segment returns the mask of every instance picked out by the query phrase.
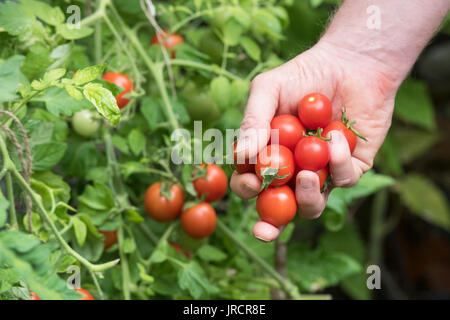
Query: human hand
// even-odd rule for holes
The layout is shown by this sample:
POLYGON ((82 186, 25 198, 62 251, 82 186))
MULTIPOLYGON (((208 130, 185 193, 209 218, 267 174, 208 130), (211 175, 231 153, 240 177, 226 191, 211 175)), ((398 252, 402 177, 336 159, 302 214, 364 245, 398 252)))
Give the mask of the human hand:
MULTIPOLYGON (((345 105, 348 118, 352 121, 356 121, 354 128, 367 138, 367 142, 359 139, 352 155, 345 138, 340 132, 330 131, 331 140, 329 142, 330 157, 329 167, 333 186, 340 187, 349 187, 356 184, 363 173, 372 167, 374 157, 381 146, 391 123, 395 94, 399 84, 390 76, 388 67, 377 60, 324 42, 319 42, 316 46, 277 68, 259 75, 251 83, 250 94, 241 127, 240 137, 236 150, 238 157, 252 158, 267 144, 270 134, 270 122, 275 115, 284 114, 297 114, 298 104, 302 97, 310 93, 317 92, 324 94, 331 100, 333 111, 332 120, 340 120, 342 109, 345 105)), ((330 189, 321 194, 317 173, 304 170, 297 174, 295 193, 300 215, 302 218, 313 219, 318 218, 324 209, 330 189)), ((234 171, 230 184, 233 191, 239 196, 246 199, 256 197, 261 187, 261 182, 255 174, 251 173, 238 174, 234 171)), ((279 229, 263 221, 258 221, 252 230, 256 238, 267 241, 274 240, 279 234, 279 229)))

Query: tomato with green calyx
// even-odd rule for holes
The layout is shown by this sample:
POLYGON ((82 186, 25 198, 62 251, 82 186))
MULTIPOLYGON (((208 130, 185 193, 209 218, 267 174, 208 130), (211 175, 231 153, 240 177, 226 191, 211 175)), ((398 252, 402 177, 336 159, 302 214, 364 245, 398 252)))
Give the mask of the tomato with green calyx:
POLYGON ((163 43, 164 47, 169 50, 171 51, 172 58, 175 58, 176 54, 176 50, 172 50, 178 45, 184 43, 184 38, 180 35, 175 33, 169 34, 168 34, 167 30, 163 30, 163 31, 154 35, 151 40, 151 45, 158 45, 162 43, 163 43))
POLYGON ((332 114, 332 108, 331 103, 328 98, 324 95, 319 93, 311 93, 302 98, 298 106, 298 115, 302 124, 307 128, 315 130, 319 128, 325 128, 331 120, 332 114))
POLYGON ((257 157, 255 168, 255 172, 262 182, 262 190, 268 186, 274 187, 275 186, 280 186, 287 183, 293 176, 295 168, 294 160, 292 152, 286 146, 272 144, 267 146, 261 150, 257 157))
POLYGON ((104 235, 104 250, 106 250, 113 246, 116 242, 117 243, 118 238, 117 237, 117 230, 108 231, 104 230, 99 230, 100 233, 104 235))
POLYGON ((184 193, 182 188, 178 184, 174 184, 163 182, 156 182, 149 187, 146 192, 144 198, 144 206, 148 216, 159 222, 166 222, 175 219, 181 212, 184 202, 184 193))
POLYGON ((35 292, 31 291, 30 292, 30 300, 41 300, 40 298, 35 292))
POLYGON ((225 195, 227 191, 228 185, 228 179, 224 171, 218 166, 214 164, 207 164, 205 173, 205 163, 193 169, 193 184, 198 196, 200 197, 205 196, 205 202, 213 202, 222 199, 225 195))
POLYGON ((298 142, 303 136, 305 130, 300 121, 296 116, 288 114, 283 114, 273 118, 270 124, 271 128, 271 135, 276 134, 273 130, 277 130, 279 143, 278 144, 285 146, 293 151, 295 147, 298 142))
POLYGON ((100 121, 96 118, 96 114, 90 110, 83 110, 75 113, 72 117, 72 126, 75 131, 80 135, 84 137, 89 137, 95 134, 98 130, 100 126, 100 121))
MULTIPOLYGON (((328 164, 330 158, 329 149, 328 145, 325 139, 317 136, 306 136, 301 139, 298 143, 295 149, 295 161, 297 166, 302 170, 307 170, 316 172, 324 167, 328 164)), ((318 135, 322 134, 320 129, 318 135)))
POLYGON ((247 173, 254 173, 255 171, 255 165, 250 163, 250 160, 246 158, 242 161, 238 161, 238 157, 235 151, 237 143, 237 141, 236 141, 233 146, 234 167, 236 171, 240 174, 247 173), (238 163, 240 162, 244 162, 242 163, 238 163))
POLYGON ((119 108, 121 109, 125 107, 129 102, 130 100, 122 96, 132 91, 134 88, 134 86, 132 82, 128 76, 122 73, 110 72, 109 72, 102 76, 104 80, 112 83, 124 89, 123 91, 119 93, 116 97, 116 101, 119 108))
POLYGON ((257 198, 256 207, 259 216, 261 220, 278 227, 286 225, 294 218, 297 211, 297 204, 294 193, 290 187, 286 185, 274 188, 270 187, 260 193, 257 198))
POLYGON ((342 133, 345 137, 349 146, 350 152, 352 154, 356 146, 358 137, 366 141, 368 140, 357 131, 353 127, 355 121, 350 122, 346 115, 345 108, 342 111, 342 116, 341 121, 333 121, 328 124, 324 129, 322 133, 322 137, 327 137, 329 132, 334 131, 338 131, 342 133))
POLYGON ((217 220, 216 213, 213 207, 209 203, 203 202, 202 203, 196 204, 183 211, 180 219, 182 228, 186 234, 193 238, 199 239, 208 237, 214 232, 216 225, 217 220))
POLYGON ((91 293, 85 289, 81 288, 79 288, 74 290, 78 291, 77 292, 83 295, 83 297, 78 300, 95 300, 91 293))

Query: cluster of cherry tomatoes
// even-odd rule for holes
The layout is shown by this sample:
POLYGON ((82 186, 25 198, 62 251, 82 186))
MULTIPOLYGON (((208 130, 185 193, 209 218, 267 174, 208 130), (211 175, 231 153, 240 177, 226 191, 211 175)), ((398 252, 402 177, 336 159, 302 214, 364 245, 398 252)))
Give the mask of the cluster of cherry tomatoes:
MULTIPOLYGON (((328 133, 334 130, 340 131, 345 136, 348 143, 350 152, 353 153, 357 140, 357 136, 361 136, 352 127, 353 123, 349 122, 343 110, 342 113, 342 121, 331 121, 332 115, 332 108, 331 103, 327 97, 319 93, 312 93, 303 97, 298 106, 298 117, 287 114, 276 116, 271 122, 271 129, 278 131, 278 144, 271 142, 258 154, 254 166, 247 158, 243 164, 235 164, 235 168, 238 173, 256 173, 262 182, 262 191, 258 196, 256 206, 260 219, 277 227, 284 226, 294 218, 297 210, 297 204, 294 193, 298 171, 306 170, 315 172, 319 178, 320 187, 322 191, 329 174, 328 164, 330 159, 328 143, 328 133)), ((235 152, 235 163, 237 157, 235 152)))
POLYGON ((218 166, 214 164, 203 164, 194 168, 192 178, 193 185, 201 201, 187 207, 185 205, 185 195, 181 186, 177 183, 163 182, 157 182, 153 184, 147 189, 144 199, 144 207, 149 217, 160 222, 165 222, 173 220, 180 216, 181 225, 186 234, 197 239, 208 237, 214 232, 217 219, 215 210, 210 203, 220 200, 225 196, 228 185, 228 179, 224 171, 218 166))

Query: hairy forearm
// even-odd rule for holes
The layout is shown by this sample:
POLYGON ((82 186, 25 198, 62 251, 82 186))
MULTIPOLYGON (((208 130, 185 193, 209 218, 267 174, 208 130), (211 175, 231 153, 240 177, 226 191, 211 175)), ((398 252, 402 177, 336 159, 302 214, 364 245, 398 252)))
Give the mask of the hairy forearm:
POLYGON ((450 8, 450 0, 346 0, 335 15, 329 27, 319 43, 323 43, 346 50, 372 59, 389 72, 395 82, 401 83, 422 50, 435 33, 450 8))

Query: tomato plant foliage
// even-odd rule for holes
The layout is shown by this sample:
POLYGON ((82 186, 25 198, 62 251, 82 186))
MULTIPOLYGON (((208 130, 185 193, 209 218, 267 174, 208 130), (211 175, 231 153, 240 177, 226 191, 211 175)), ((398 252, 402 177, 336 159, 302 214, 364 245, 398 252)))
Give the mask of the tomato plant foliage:
MULTIPOLYGON (((239 299, 269 299, 273 288, 281 288, 292 298, 342 283, 344 289, 353 288, 367 261, 366 253, 356 256, 343 245, 331 250, 328 241, 337 231, 343 241, 349 237, 355 246, 364 247, 358 228, 347 221, 348 207, 358 198, 366 197, 394 183, 390 177, 369 172, 354 189, 334 189, 322 219, 303 227, 315 230, 318 223, 326 228, 318 243, 298 239, 293 225, 298 223, 296 217, 287 227, 282 239, 288 246, 288 280, 284 281, 272 266, 275 245, 260 242, 251 236, 251 225, 258 220, 255 200, 243 201, 228 191, 225 198, 212 204, 218 217, 201 239, 195 239, 186 234, 178 220, 162 223, 147 217, 144 206, 144 195, 149 186, 158 181, 179 184, 186 194, 185 211, 202 201, 192 178, 196 167, 189 165, 173 165, 170 160, 173 143, 170 139, 171 131, 182 127, 193 131, 193 120, 202 120, 205 128, 237 129, 241 121, 251 79, 258 73, 276 67, 299 50, 291 42, 290 13, 307 16, 314 35, 304 35, 303 43, 309 43, 322 32, 315 27, 324 24, 334 1, 311 1, 312 5, 298 4, 288 0, 254 1, 154 1, 157 21, 162 29, 177 35, 176 55, 165 52, 164 46, 150 44, 155 32, 138 1, 97 1, 93 7, 79 1, 82 19, 75 29, 68 18, 66 1, 8 0, 0 3, 0 272, 0 299, 30 299, 30 290, 43 299, 81 299, 81 295, 65 286, 72 273, 79 272, 82 286, 97 299, 216 298, 239 299), (106 72, 122 73, 133 82, 132 90, 101 79, 106 72), (105 245, 105 231, 114 232, 114 240, 105 245)), ((404 186, 409 179, 403 179, 397 190, 419 216, 422 209, 404 186)), ((439 199, 440 218, 426 218, 448 228, 447 208, 441 194, 435 194, 439 199)), ((392 162, 392 150, 385 148, 382 168, 402 167, 392 162)), ((412 119, 404 108, 396 115, 410 123, 419 123, 421 119, 412 119)), ((368 297, 365 291, 347 289, 353 297, 368 297)), ((420 127, 433 128, 428 118, 420 127)), ((232 169, 222 166, 230 178, 232 169)))

